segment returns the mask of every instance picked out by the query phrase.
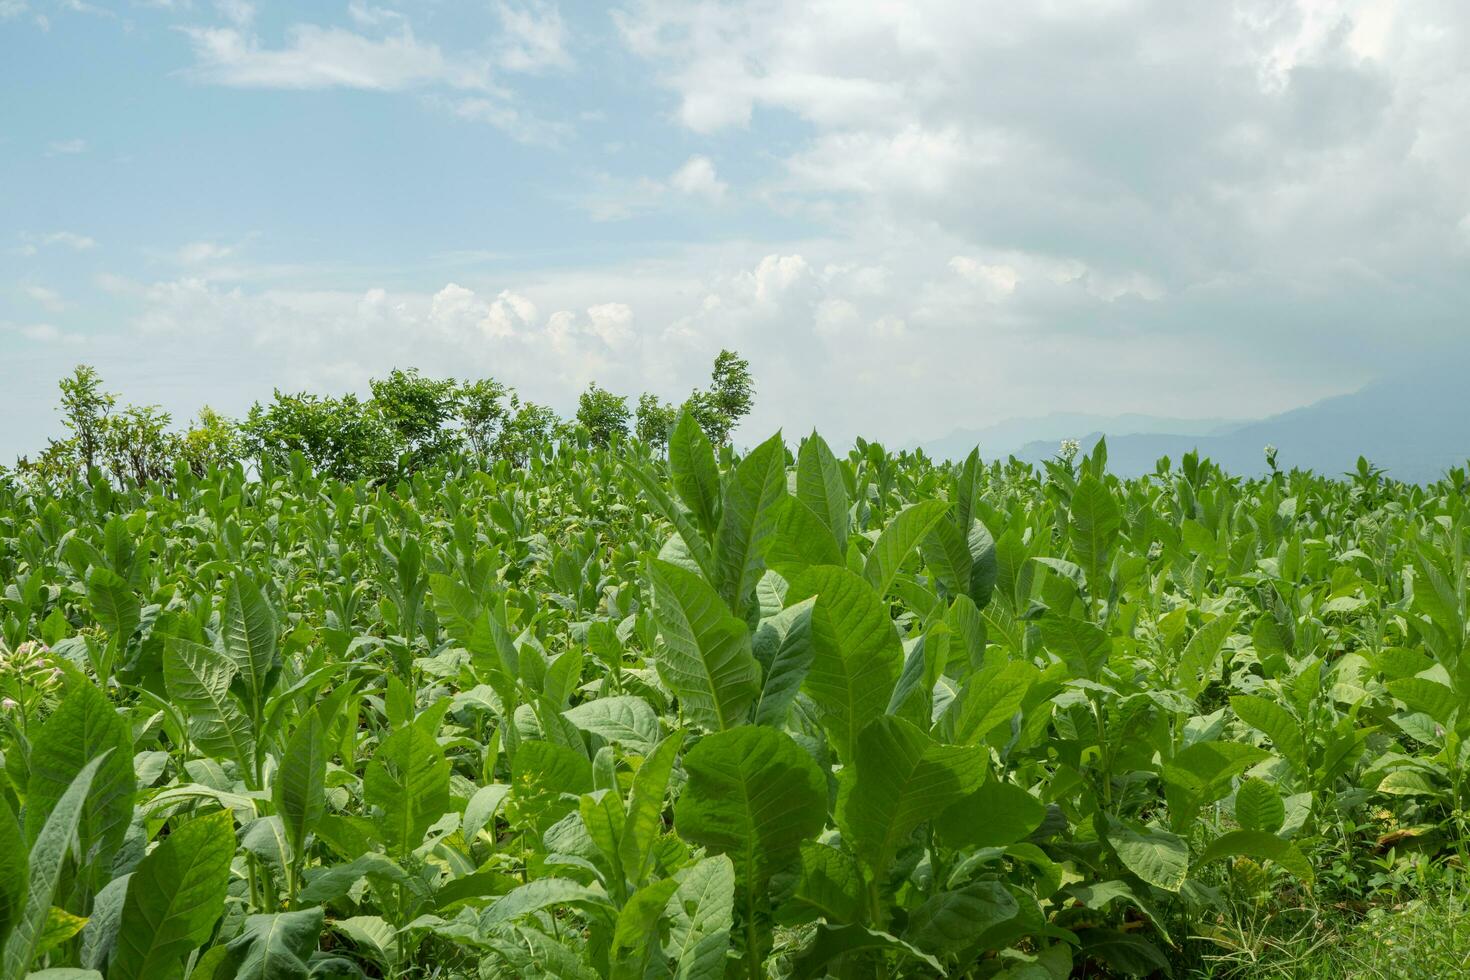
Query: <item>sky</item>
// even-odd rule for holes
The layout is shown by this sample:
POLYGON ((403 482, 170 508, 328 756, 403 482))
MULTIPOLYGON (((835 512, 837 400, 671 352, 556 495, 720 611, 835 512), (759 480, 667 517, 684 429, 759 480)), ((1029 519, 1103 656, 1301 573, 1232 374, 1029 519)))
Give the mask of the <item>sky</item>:
POLYGON ((750 442, 776 429, 907 443, 1015 417, 1063 411, 1255 418, 1464 353, 1470 290, 1470 5, 1458 0, 828 0, 695 0, 271 3, 246 0, 0 0, 0 460, 38 449, 59 430, 55 382, 79 363, 91 363, 126 401, 161 405, 183 423, 203 404, 237 415, 273 390, 357 391, 395 366, 464 378, 492 376, 565 413, 587 383, 677 400, 706 381, 713 356, 726 346, 749 358, 759 391, 741 435, 750 442))

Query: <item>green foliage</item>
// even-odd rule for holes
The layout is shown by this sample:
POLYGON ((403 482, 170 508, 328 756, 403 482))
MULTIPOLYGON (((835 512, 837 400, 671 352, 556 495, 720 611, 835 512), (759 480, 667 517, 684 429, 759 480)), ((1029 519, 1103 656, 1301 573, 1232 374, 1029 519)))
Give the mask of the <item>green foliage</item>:
POLYGON ((637 406, 635 421, 635 433, 638 439, 658 451, 662 451, 667 448, 670 433, 678 417, 678 410, 651 393, 645 393, 640 396, 637 406))
MULTIPOLYGON (((667 461, 642 440, 604 449, 589 422, 553 448, 555 417, 488 380, 465 386, 395 371, 363 402, 285 396, 254 413, 257 439, 277 425, 299 443, 252 472, 233 464, 224 419, 167 483, 81 474, 72 443, 70 476, 46 485, 0 478, 0 976, 237 977, 1041 977, 1151 975, 1226 954, 1242 915, 1401 904, 1424 883, 1458 878, 1470 836, 1470 507, 1456 482, 1404 487, 1365 467, 1341 481, 1295 472, 1242 481, 1195 457, 1129 482, 1106 473, 1105 449, 1048 464, 944 463, 862 442, 840 457, 814 433, 790 448, 779 434, 740 452, 694 411, 663 416, 667 461)), ((125 414, 85 375, 69 393, 78 432, 125 414)), ((741 414, 739 365, 726 358, 724 413, 741 414)), ((100 434, 95 465, 112 475, 100 434)))
POLYGON ((631 413, 626 404, 626 397, 615 395, 593 383, 580 396, 575 421, 586 429, 594 446, 605 448, 612 444, 614 440, 626 436, 631 413))
POLYGON ((405 370, 393 369, 387 378, 370 380, 373 410, 393 432, 399 453, 408 455, 407 466, 411 471, 424 468, 450 453, 458 443, 458 435, 448 426, 457 414, 458 386, 454 379, 433 379, 422 377, 416 369, 405 370))

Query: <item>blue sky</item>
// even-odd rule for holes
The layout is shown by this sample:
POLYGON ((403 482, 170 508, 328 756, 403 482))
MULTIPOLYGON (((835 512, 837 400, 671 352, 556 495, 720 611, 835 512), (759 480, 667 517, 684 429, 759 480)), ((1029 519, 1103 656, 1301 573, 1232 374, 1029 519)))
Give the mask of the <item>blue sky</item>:
POLYGON ((905 442, 1013 416, 1065 410, 1247 418, 1294 406, 1461 349, 1470 268, 1470 9, 1447 0, 1245 0, 1206 4, 1120 0, 1068 3, 633 0, 613 5, 532 0, 404 4, 0 0, 0 459, 37 447, 56 430, 54 382, 78 362, 93 363, 126 399, 161 404, 183 421, 203 402, 235 414, 273 389, 357 390, 395 365, 464 377, 493 375, 564 411, 588 382, 677 398, 701 382, 717 349, 733 346, 751 359, 761 388, 751 433, 784 427, 905 442))

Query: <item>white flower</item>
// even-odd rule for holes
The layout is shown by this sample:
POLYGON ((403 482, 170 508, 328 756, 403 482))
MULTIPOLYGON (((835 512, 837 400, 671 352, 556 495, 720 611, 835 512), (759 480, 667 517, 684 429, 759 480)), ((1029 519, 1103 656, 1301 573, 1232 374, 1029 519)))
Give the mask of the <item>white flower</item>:
POLYGON ((0 711, 10 711, 18 707, 18 703, 14 700, 7 697, 0 701, 0 711))
POLYGON ((1061 459, 1067 463, 1071 463, 1079 453, 1081 448, 1078 440, 1072 439, 1062 439, 1058 454, 1061 459))

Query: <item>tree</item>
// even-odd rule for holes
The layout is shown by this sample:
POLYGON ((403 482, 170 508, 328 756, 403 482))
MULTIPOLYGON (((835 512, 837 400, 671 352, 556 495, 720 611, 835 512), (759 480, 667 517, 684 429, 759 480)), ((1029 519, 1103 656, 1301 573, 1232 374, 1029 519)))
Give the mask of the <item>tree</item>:
POLYGON ((469 448, 476 456, 483 457, 492 453, 497 431, 509 417, 509 412, 503 400, 512 394, 508 387, 493 379, 487 378, 472 382, 465 382, 459 387, 456 397, 456 406, 462 435, 469 448))
POLYGON ((739 357, 734 351, 721 350, 714 362, 712 373, 712 383, 708 393, 711 406, 723 424, 716 442, 727 442, 732 429, 750 412, 753 405, 754 383, 747 360, 739 357))
POLYGON ((206 405, 202 407, 195 422, 183 436, 180 454, 195 475, 203 476, 211 466, 226 467, 238 461, 244 449, 240 428, 235 421, 223 415, 206 405))
POLYGON ((140 487, 152 481, 166 482, 172 479, 174 463, 180 456, 183 440, 176 432, 170 431, 171 415, 155 405, 136 406, 130 405, 106 418, 100 452, 106 467, 118 484, 132 483, 140 487))
POLYGON ((657 450, 662 451, 667 445, 669 434, 677 419, 678 412, 675 407, 662 401, 651 393, 644 393, 639 400, 636 413, 635 432, 638 438, 657 450))
POLYGON ((502 427, 494 443, 493 454, 496 458, 506 460, 517 466, 525 466, 532 454, 547 443, 560 420, 552 409, 532 402, 521 403, 513 393, 510 399, 510 407, 513 412, 502 427))
POLYGON ((748 361, 729 350, 721 350, 715 359, 711 376, 712 382, 707 390, 695 389, 680 408, 692 415, 710 440, 717 445, 728 442, 732 430, 749 412, 753 404, 754 382, 749 369, 748 361))
POLYGON ((106 422, 116 403, 116 395, 102 391, 102 381, 96 370, 89 365, 77 365, 72 376, 59 382, 63 423, 70 432, 75 455, 85 471, 98 464, 106 436, 106 422))
POLYGON ((393 369, 387 378, 370 380, 372 407, 397 437, 398 453, 409 454, 408 470, 415 470, 431 465, 452 452, 459 438, 447 424, 456 416, 457 384, 454 379, 432 379, 421 376, 417 369, 402 370, 393 369))
POLYGON ((351 393, 339 398, 317 396, 309 393, 284 394, 277 389, 269 406, 254 403, 241 427, 247 451, 258 459, 268 459, 279 466, 288 466, 291 453, 300 451, 315 470, 338 479, 351 480, 361 477, 379 479, 388 475, 396 459, 396 432, 370 407, 351 393))
POLYGON ((587 430, 593 445, 604 448, 610 445, 615 437, 625 437, 631 413, 626 404, 626 397, 615 395, 593 383, 581 394, 575 420, 587 430))

